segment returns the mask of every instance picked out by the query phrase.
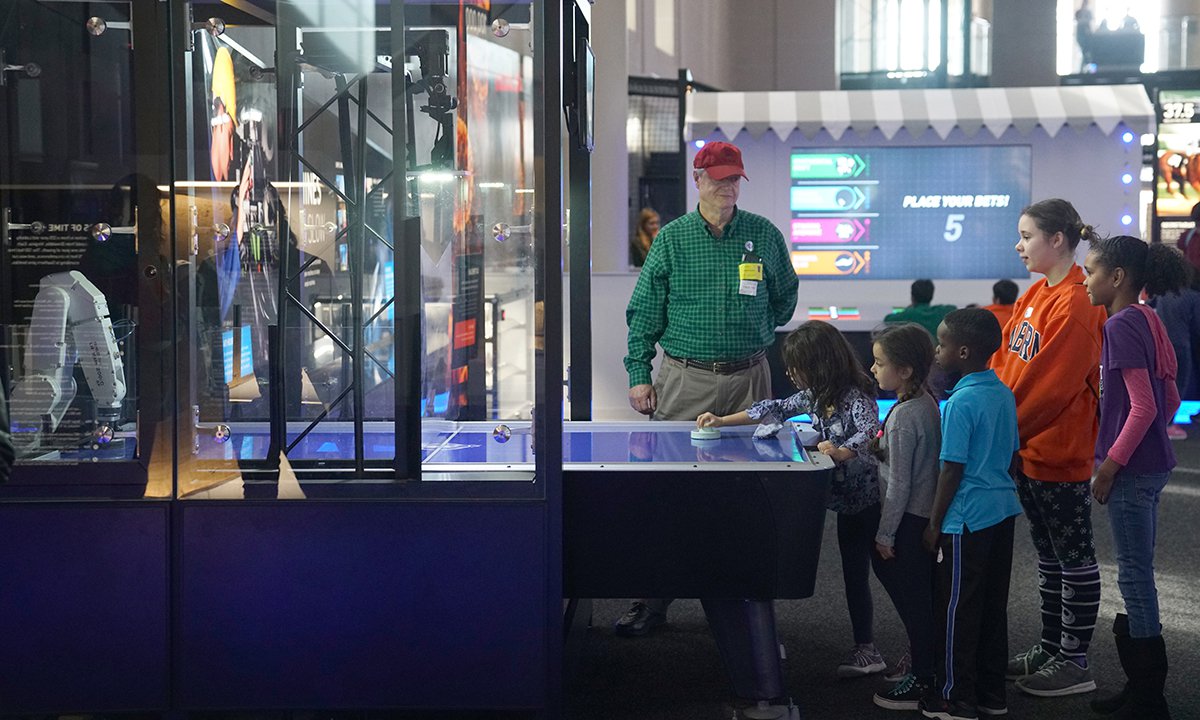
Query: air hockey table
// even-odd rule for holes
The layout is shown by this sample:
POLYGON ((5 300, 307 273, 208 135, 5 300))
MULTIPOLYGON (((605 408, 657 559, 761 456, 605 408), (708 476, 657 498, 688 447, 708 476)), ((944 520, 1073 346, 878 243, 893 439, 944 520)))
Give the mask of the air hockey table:
MULTIPOLYGON (((754 426, 723 428, 719 440, 692 439, 693 422, 591 422, 564 422, 563 441, 563 544, 568 664, 574 663, 589 621, 591 598, 700 598, 736 696, 763 703, 785 696, 772 599, 810 598, 814 590, 833 464, 827 456, 810 450, 819 439, 809 426, 789 423, 773 438, 754 439, 754 426)), ((424 471, 451 476, 483 467, 533 471, 528 425, 499 427, 494 423, 465 423, 448 432, 423 460, 424 471)))
MULTIPOLYGON (((756 701, 784 696, 772 600, 810 598, 814 589, 834 462, 811 449, 819 439, 807 424, 787 423, 775 437, 755 439, 753 426, 722 428, 719 440, 695 440, 690 435, 694 422, 566 421, 563 428, 563 548, 568 660, 583 641, 592 598, 701 598, 736 696, 756 701)), ((529 421, 460 422, 428 420, 423 424, 422 467, 424 481, 488 480, 535 484, 535 444, 529 421)), ((353 437, 334 423, 297 442, 288 459, 331 460, 352 456, 353 437)), ((223 444, 201 443, 200 459, 235 460, 244 454, 260 457, 266 446, 266 426, 239 424, 223 444)), ((394 454, 390 424, 367 424, 364 449, 369 460, 385 461, 394 454)))
MULTIPOLYGON (((718 440, 692 440, 693 422, 648 422, 566 421, 563 426, 565 596, 603 598, 646 597, 806 598, 813 593, 826 501, 834 463, 810 448, 819 440, 808 424, 788 423, 773 438, 755 439, 754 426, 724 427, 718 440)), ((433 483, 477 478, 534 483, 535 449, 529 421, 456 422, 432 419, 422 425, 422 466, 424 479, 433 483)), ((264 457, 270 440, 267 423, 232 423, 219 442, 198 435, 195 450, 199 461, 217 461, 216 465, 264 457)), ((338 461, 353 456, 353 437, 349 423, 326 422, 301 439, 289 453, 290 461, 338 461)), ((363 448, 368 462, 389 462, 395 451, 391 423, 366 423, 363 448)), ((297 424, 288 431, 299 432, 305 425, 297 424)))

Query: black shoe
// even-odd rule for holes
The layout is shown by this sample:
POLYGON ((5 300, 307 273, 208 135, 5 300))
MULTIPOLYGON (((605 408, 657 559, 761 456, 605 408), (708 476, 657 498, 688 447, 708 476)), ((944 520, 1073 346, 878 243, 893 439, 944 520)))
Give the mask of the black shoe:
POLYGON ((1007 704, 1003 698, 981 698, 978 701, 977 708, 979 715, 986 716, 1003 716, 1008 714, 1007 704))
POLYGON ((1111 696, 1092 700, 1089 704, 1093 712, 1102 715, 1110 715, 1121 709, 1129 699, 1130 692, 1128 683, 1126 683, 1120 691, 1111 696))
POLYGON ((979 714, 975 706, 956 701, 951 701, 941 698, 927 697, 920 700, 920 711, 924 717, 939 720, 978 720, 979 714))
POLYGON ((630 637, 644 636, 657 627, 666 623, 665 613, 655 612, 645 603, 641 601, 635 601, 627 612, 616 624, 614 630, 615 634, 619 636, 630 637))
POLYGON ((875 704, 880 707, 891 710, 920 710, 920 700, 930 693, 929 684, 919 681, 913 674, 907 674, 890 690, 883 693, 876 693, 873 699, 875 704))

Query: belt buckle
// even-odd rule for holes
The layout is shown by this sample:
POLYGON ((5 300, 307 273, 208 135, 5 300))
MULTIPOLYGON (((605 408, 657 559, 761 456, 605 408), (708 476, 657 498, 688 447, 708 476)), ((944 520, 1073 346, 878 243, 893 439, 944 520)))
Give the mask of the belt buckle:
POLYGON ((726 369, 730 367, 734 364, 726 361, 717 361, 712 364, 712 372, 715 374, 725 374, 729 371, 726 369))

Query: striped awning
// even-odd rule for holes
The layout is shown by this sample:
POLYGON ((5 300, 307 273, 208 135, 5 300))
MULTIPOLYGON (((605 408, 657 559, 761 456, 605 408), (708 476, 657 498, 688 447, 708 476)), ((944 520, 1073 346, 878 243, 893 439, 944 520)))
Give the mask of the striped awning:
POLYGON ((1066 125, 1082 129, 1093 124, 1109 135, 1120 123, 1138 133, 1151 132, 1157 115, 1142 85, 1093 85, 1089 86, 788 92, 693 92, 688 95, 686 130, 688 139, 704 138, 717 130, 730 139, 744 129, 756 138, 769 129, 783 139, 796 129, 810 139, 824 129, 836 140, 849 129, 862 136, 877 128, 889 140, 903 127, 914 138, 931 128, 944 140, 955 127, 971 137, 984 127, 997 138, 1012 126, 1025 135, 1038 126, 1052 137, 1066 125))

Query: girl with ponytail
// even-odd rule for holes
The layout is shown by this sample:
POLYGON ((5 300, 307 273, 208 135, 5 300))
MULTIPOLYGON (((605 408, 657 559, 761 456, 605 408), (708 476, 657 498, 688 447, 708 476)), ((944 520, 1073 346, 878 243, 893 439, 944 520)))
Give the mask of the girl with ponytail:
POLYGON ((1116 616, 1113 627, 1119 658, 1129 681, 1116 696, 1092 702, 1093 709, 1112 718, 1153 720, 1170 717, 1163 693, 1167 668, 1153 568, 1158 503, 1176 459, 1166 430, 1181 402, 1174 382, 1178 364, 1165 327, 1153 310, 1137 301, 1143 289, 1153 297, 1180 290, 1188 280, 1187 263, 1178 250, 1161 244, 1148 245, 1137 237, 1119 236, 1093 242, 1085 261, 1087 293, 1093 305, 1104 307, 1109 317, 1103 329, 1101 419, 1094 457, 1098 466, 1092 482, 1092 494, 1099 503, 1108 505, 1118 564, 1118 583, 1127 611, 1116 616))

